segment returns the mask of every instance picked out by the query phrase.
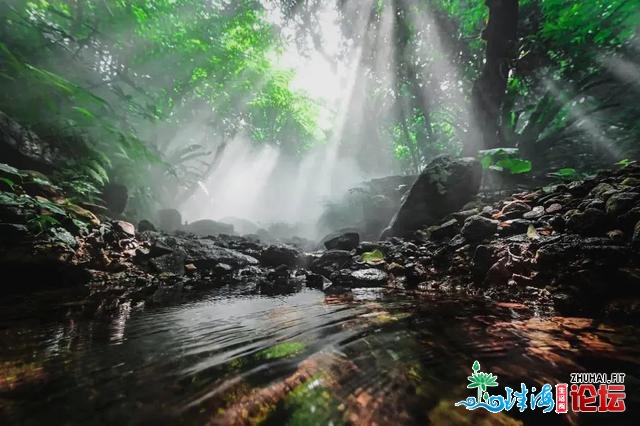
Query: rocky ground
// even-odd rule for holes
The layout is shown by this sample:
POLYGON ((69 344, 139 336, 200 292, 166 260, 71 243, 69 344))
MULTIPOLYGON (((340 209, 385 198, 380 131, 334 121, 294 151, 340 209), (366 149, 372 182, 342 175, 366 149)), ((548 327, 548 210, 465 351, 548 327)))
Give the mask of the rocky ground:
MULTIPOLYGON (((396 222, 391 225, 404 233, 376 242, 361 241, 358 233, 346 233, 325 241, 326 250, 307 252, 288 244, 264 244, 256 238, 225 235, 199 236, 180 231, 171 234, 155 231, 151 223, 144 221, 135 226, 128 222, 109 218, 99 206, 72 202, 44 175, 0 165, 0 266, 5 277, 5 293, 25 293, 35 289, 69 287, 81 288, 87 295, 75 309, 89 314, 113 312, 121 303, 162 303, 178 300, 202 290, 225 285, 238 285, 250 292, 272 295, 294 292, 306 286, 330 293, 342 293, 358 287, 382 287, 392 291, 460 291, 501 301, 531 304, 565 313, 627 318, 640 318, 640 167, 633 164, 619 170, 602 172, 588 179, 514 194, 490 203, 468 194, 445 204, 449 212, 443 211, 443 200, 437 200, 438 193, 447 194, 447 187, 463 191, 465 173, 455 172, 456 183, 452 186, 445 180, 432 182, 438 189, 425 189, 420 179, 411 191, 426 191, 438 206, 438 212, 409 229, 396 222)), ((398 217, 414 218, 405 202, 398 217)))

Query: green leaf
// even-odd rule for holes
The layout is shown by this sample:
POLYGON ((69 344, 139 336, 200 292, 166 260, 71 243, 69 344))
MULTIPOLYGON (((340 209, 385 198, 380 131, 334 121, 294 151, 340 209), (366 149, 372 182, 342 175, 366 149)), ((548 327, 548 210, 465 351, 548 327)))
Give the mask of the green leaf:
POLYGON ((0 182, 2 182, 6 184, 9 188, 13 189, 15 185, 15 182, 14 182, 10 179, 2 177, 0 177, 0 182))
POLYGON ((540 236, 537 231, 534 225, 530 224, 527 231, 527 237, 534 240, 536 239, 540 239, 540 236))
POLYGON ((532 165, 531 161, 515 158, 508 158, 500 160, 496 163, 496 166, 508 171, 512 174, 521 174, 530 172, 532 169, 532 165))
POLYGON ((376 262, 383 261, 384 259, 384 254, 379 249, 375 249, 375 250, 368 252, 363 253, 361 256, 363 261, 366 262, 370 262, 374 263, 376 262))
POLYGON ((90 111, 85 108, 81 107, 75 106, 71 108, 78 112, 87 118, 94 119, 96 118, 94 114, 90 111))
POLYGON ((614 164, 622 168, 624 168, 629 167, 627 166, 637 163, 635 162, 637 161, 626 158, 621 160, 614 164))
POLYGON ((23 174, 17 169, 11 166, 4 163, 0 163, 0 172, 15 176, 23 176, 23 174))

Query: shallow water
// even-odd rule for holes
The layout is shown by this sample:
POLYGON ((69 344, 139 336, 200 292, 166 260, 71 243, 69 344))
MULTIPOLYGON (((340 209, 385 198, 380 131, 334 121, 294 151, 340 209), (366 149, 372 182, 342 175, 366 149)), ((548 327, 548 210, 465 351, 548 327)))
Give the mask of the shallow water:
POLYGON ((640 342, 634 325, 610 324, 587 319, 542 315, 525 306, 429 295, 387 293, 375 290, 358 291, 349 296, 332 297, 310 290, 288 296, 268 297, 231 294, 228 289, 218 289, 194 302, 162 307, 122 306, 119 314, 107 320, 64 317, 65 307, 38 318, 18 309, 3 307, 0 326, 0 424, 154 424, 238 424, 259 422, 270 425, 405 424, 635 424, 640 406, 640 342), (521 383, 540 388, 543 383, 569 382, 571 372, 626 372, 626 412, 621 414, 543 415, 541 409, 490 414, 482 410, 468 411, 453 404, 476 393, 465 386, 476 358, 484 371, 497 374, 499 386, 490 393, 504 395, 504 386, 515 388, 521 383))

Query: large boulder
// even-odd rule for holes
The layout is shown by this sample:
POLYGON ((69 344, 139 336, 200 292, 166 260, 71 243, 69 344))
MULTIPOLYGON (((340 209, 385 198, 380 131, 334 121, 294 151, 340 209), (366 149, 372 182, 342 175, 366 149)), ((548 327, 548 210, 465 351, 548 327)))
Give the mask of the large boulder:
POLYGON ((175 209, 162 209, 157 212, 157 224, 159 229, 166 232, 173 232, 182 228, 182 217, 179 211, 175 209))
POLYGON ((101 195, 101 197, 104 202, 106 208, 114 215, 120 215, 125 211, 129 197, 127 186, 117 183, 109 183, 104 186, 101 195))
POLYGON ((258 260, 251 256, 246 255, 235 250, 224 248, 217 245, 214 241, 206 239, 183 239, 180 244, 187 254, 186 262, 194 264, 199 269, 210 269, 221 263, 227 264, 237 268, 258 264, 258 260))
POLYGON ((422 226, 436 225, 447 215, 460 209, 476 195, 479 189, 482 174, 480 164, 476 159, 470 158, 453 159, 447 156, 441 156, 436 158, 428 165, 417 179, 397 213, 391 221, 390 225, 384 233, 382 237, 399 236, 410 234, 422 226))
POLYGON ((0 110, 0 155, 1 161, 21 169, 31 169, 46 172, 50 172, 60 160, 59 152, 49 143, 41 139, 32 131, 23 127, 0 110))
POLYGON ((294 248, 283 244, 272 245, 264 249, 261 254, 261 260, 264 265, 272 267, 277 267, 281 265, 285 265, 289 267, 295 266, 301 262, 302 256, 301 252, 294 248))
MULTIPOLYGON (((236 250, 222 247, 213 240, 205 238, 185 238, 170 236, 166 236, 148 231, 146 234, 149 238, 152 248, 149 256, 158 257, 173 253, 180 253, 184 258, 184 264, 193 264, 200 270, 212 270, 222 263, 230 266, 235 269, 250 266, 258 265, 258 260, 251 256, 242 253, 236 250)), ((159 269, 164 265, 154 265, 159 269)))
POLYGON ((344 232, 346 233, 331 234, 327 236, 323 239, 323 244, 327 250, 347 250, 347 251, 355 249, 359 245, 360 239, 360 235, 356 232, 344 232))

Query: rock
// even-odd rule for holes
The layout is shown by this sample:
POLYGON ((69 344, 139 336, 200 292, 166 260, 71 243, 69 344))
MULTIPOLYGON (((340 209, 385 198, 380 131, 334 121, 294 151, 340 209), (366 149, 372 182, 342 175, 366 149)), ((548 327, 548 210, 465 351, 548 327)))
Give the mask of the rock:
POLYGON ((75 237, 68 231, 64 228, 60 227, 49 228, 48 233, 50 234, 53 241, 61 244, 70 248, 74 248, 77 247, 78 243, 75 237))
POLYGON ((355 271, 351 273, 352 283, 351 285, 354 287, 378 287, 386 285, 388 277, 387 273, 381 270, 373 268, 364 269, 355 271))
POLYGON ((157 212, 158 228, 163 231, 168 232, 173 232, 182 228, 182 219, 181 215, 179 211, 175 209, 162 209, 157 212))
POLYGON ((499 222, 495 220, 489 219, 479 215, 475 216, 472 216, 466 220, 461 232, 461 233, 466 240, 470 242, 479 242, 495 234, 497 230, 499 222))
POLYGON ((216 245, 214 241, 206 239, 171 238, 166 240, 165 243, 174 249, 179 248, 186 252, 186 263, 193 263, 198 269, 205 270, 214 268, 219 263, 225 263, 237 268, 252 265, 258 265, 258 260, 253 257, 243 254, 235 250, 224 248, 216 245))
POLYGON ((393 263, 389 264, 387 268, 388 272, 391 274, 395 276, 401 276, 405 275, 406 270, 405 267, 397 263, 393 262, 393 263))
POLYGON ((406 279, 407 285, 414 286, 424 282, 427 275, 427 271, 421 264, 417 263, 407 263, 404 268, 404 272, 406 279))
POLYGON ((555 214, 560 212, 563 208, 563 206, 559 203, 553 203, 547 207, 545 211, 546 211, 547 214, 555 214))
POLYGON ((221 262, 216 264, 212 270, 213 273, 217 276, 225 276, 231 274, 233 271, 233 267, 230 265, 226 263, 221 262))
POLYGON ((479 208, 472 208, 470 209, 452 213, 451 216, 457 220, 460 224, 464 224, 464 222, 468 217, 473 216, 479 214, 481 212, 479 208))
POLYGON ((156 229, 155 226, 148 220, 144 219, 138 222, 138 232, 154 231, 155 233, 156 229))
POLYGON ((323 243, 327 250, 345 250, 349 251, 354 249, 358 246, 360 241, 360 235, 356 232, 348 232, 335 236, 330 235, 323 239, 323 243))
POLYGON ((597 209, 588 208, 582 212, 576 211, 572 211, 567 213, 566 225, 567 229, 578 234, 586 236, 595 236, 604 233, 604 228, 607 222, 606 214, 602 211, 597 209))
POLYGON ((476 282, 479 283, 483 282, 490 268, 495 262, 494 252, 495 252, 494 248, 488 245, 479 245, 476 249, 474 253, 472 264, 472 273, 476 282))
POLYGON ((620 184, 624 186, 636 188, 640 187, 640 179, 636 177, 628 177, 623 180, 620 184))
POLYGON ((259 285, 260 292, 267 295, 288 294, 297 291, 299 291, 303 280, 299 277, 292 277, 290 272, 285 265, 281 265, 268 273, 266 280, 261 281, 259 285))
POLYGON ((461 208, 477 194, 479 188, 481 176, 481 167, 477 160, 470 158, 452 159, 446 156, 442 156, 434 159, 424 170, 417 179, 390 225, 384 233, 384 237, 408 235, 425 225, 435 225, 447 215, 461 208))
POLYGON ((228 224, 208 219, 203 219, 187 224, 182 228, 186 231, 204 237, 209 236, 213 236, 221 234, 233 235, 234 229, 233 225, 228 224))
POLYGON ((310 273, 306 273, 306 282, 308 287, 311 288, 324 291, 332 285, 331 281, 322 275, 318 274, 310 273))
POLYGON ((501 235, 509 236, 521 234, 525 234, 532 223, 531 221, 524 219, 515 219, 509 220, 504 222, 501 227, 500 231, 501 235))
POLYGON ((637 222, 640 221, 640 207, 635 207, 630 210, 622 215, 618 217, 618 222, 622 230, 626 233, 632 235, 634 227, 637 222))
POLYGON ((552 229, 557 232, 561 232, 565 230, 566 224, 564 217, 557 215, 551 217, 548 222, 552 229))
POLYGON ((632 245, 635 249, 640 248, 640 221, 638 221, 635 226, 633 231, 632 240, 632 245))
POLYGON ((186 256, 184 252, 177 251, 153 258, 148 262, 157 273, 168 273, 176 275, 184 275, 185 271, 185 262, 186 256))
POLYGON ((551 239, 542 243, 536 254, 536 264, 543 270, 553 267, 561 267, 566 268, 570 262, 577 260, 595 262, 607 265, 607 267, 611 267, 624 264, 630 260, 628 247, 620 244, 615 244, 608 238, 585 238, 575 235, 562 235, 551 239))
POLYGON ((124 221, 116 221, 113 223, 114 229, 118 232, 120 232, 125 234, 130 237, 134 237, 135 235, 135 229, 134 225, 128 222, 124 221))
POLYGON ((266 266, 277 267, 281 265, 285 265, 291 267, 298 265, 301 261, 302 255, 297 249, 286 245, 271 245, 262 251, 260 258, 261 262, 266 266))
POLYGON ((618 229, 617 229, 607 232, 607 235, 612 241, 620 243, 625 241, 625 236, 624 232, 618 229))
POLYGON ((430 239, 435 240, 440 240, 446 238, 450 238, 459 233, 460 229, 460 225, 456 219, 452 219, 442 224, 428 229, 429 233, 430 239))
POLYGON ((528 204, 521 202, 509 202, 501 211, 505 218, 509 219, 513 219, 520 218, 525 214, 531 212, 531 208, 528 204))
POLYGON ((330 250, 325 252, 318 258, 312 262, 310 268, 312 272, 326 276, 330 276, 334 272, 347 266, 352 262, 352 257, 350 251, 338 250, 330 250))
POLYGON ((0 111, 0 157, 3 163, 6 163, 20 169, 32 169, 47 173, 53 170, 55 166, 62 160, 55 146, 41 139, 33 132, 23 127, 4 113, 0 111))
POLYGON ((195 272, 196 270, 197 272, 197 267, 191 263, 184 265, 184 269, 186 273, 190 274, 195 272))
POLYGON ((625 213, 635 206, 636 202, 640 196, 640 194, 636 192, 624 192, 620 193, 617 193, 610 196, 606 203, 606 211, 609 216, 616 217, 621 215, 625 213))
POLYGON ((152 242, 151 247, 149 252, 149 256, 153 258, 154 257, 162 256, 173 252, 173 249, 159 240, 156 240, 152 242))
POLYGON ((123 213, 126 207, 128 200, 128 190, 126 186, 118 183, 109 183, 104 186, 101 195, 101 197, 107 208, 112 214, 119 215, 123 213))
POLYGON ((0 241, 0 245, 6 245, 19 243, 26 239, 30 238, 30 233, 27 227, 23 225, 19 224, 7 223, 0 223, 0 234, 2 237, 0 241))
POLYGON ((583 207, 581 203, 581 209, 583 210, 589 208, 596 209, 604 211, 606 206, 606 204, 603 200, 597 199, 593 200, 586 200, 583 207))
POLYGON ((526 213, 524 213, 522 217, 525 219, 532 220, 541 218, 545 213, 545 208, 542 206, 536 206, 530 211, 526 213))
POLYGON ((593 188, 589 194, 591 198, 596 198, 601 200, 606 201, 611 194, 615 192, 615 188, 608 183, 603 182, 598 184, 593 188))
POLYGON ((487 206, 483 207, 480 213, 481 216, 489 218, 493 218, 492 217, 494 213, 494 210, 492 206, 487 206))
POLYGON ((596 181, 593 179, 588 179, 581 181, 574 181, 568 184, 566 188, 567 192, 568 192, 575 197, 583 197, 587 195, 596 185, 596 181))

